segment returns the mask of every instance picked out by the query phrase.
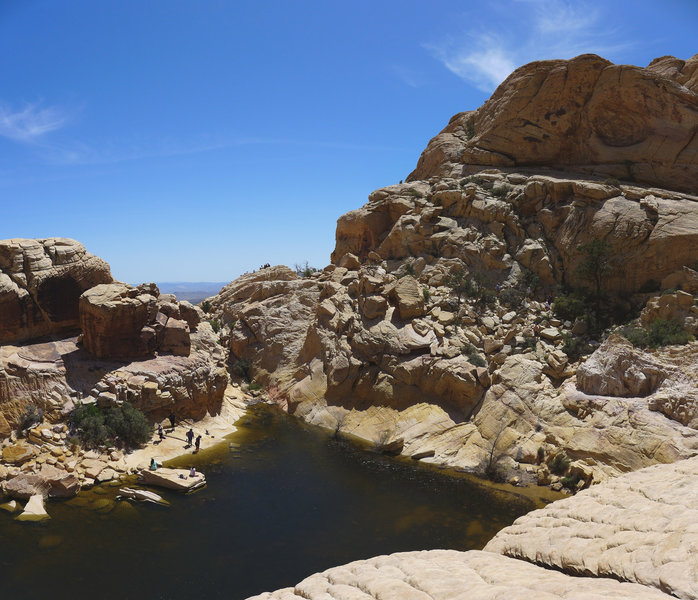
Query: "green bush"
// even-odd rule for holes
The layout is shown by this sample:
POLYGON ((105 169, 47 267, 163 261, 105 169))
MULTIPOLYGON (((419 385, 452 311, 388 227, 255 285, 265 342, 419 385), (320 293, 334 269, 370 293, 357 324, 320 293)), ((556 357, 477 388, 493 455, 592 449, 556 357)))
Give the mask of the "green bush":
POLYGON ((231 366, 231 370, 232 374, 242 379, 248 383, 251 379, 249 371, 250 367, 250 363, 245 359, 240 359, 233 362, 231 366))
POLYGON ((447 278, 445 282, 446 286, 450 288, 452 293, 457 296, 459 304, 462 298, 463 297, 470 297, 475 295, 476 287, 463 269, 455 269, 447 278))
POLYGON ((506 197, 509 192, 512 188, 512 186, 508 184, 504 183, 492 188, 492 195, 497 197, 502 198, 506 197))
POLYGON ((42 422, 44 414, 42 409, 31 404, 26 407, 25 411, 20 418, 16 429, 20 432, 32 427, 42 422))
POLYGON ((300 276, 305 278, 309 277, 314 273, 318 272, 318 269, 309 265, 308 261, 303 262, 305 263, 299 264, 295 264, 294 266, 296 273, 300 276))
POLYGON ((480 354, 476 353, 469 353, 467 357, 468 362, 474 366, 479 367, 487 367, 487 363, 480 354))
POLYGON ((564 450, 555 454, 552 458, 548 464, 551 473, 558 475, 564 474, 568 469, 571 463, 571 461, 564 450))
POLYGON ((204 313, 208 313, 210 311, 211 307, 211 303, 209 300, 205 300, 201 303, 201 307, 204 312, 204 313))
POLYGON ((563 334, 563 341, 562 351, 572 360, 576 360, 582 356, 589 354, 594 350, 583 338, 577 337, 571 334, 563 334))
POLYGON ((431 292, 428 288, 424 287, 422 290, 423 297, 424 301, 428 303, 430 301, 431 297, 431 292))
POLYGON ((217 318, 212 318, 209 322, 214 332, 214 333, 218 333, 220 331, 221 327, 220 323, 217 318))
POLYGON ((113 407, 103 411, 95 404, 86 404, 77 406, 70 414, 68 421, 73 437, 78 438, 83 446, 90 448, 112 444, 130 448, 141 446, 151 438, 153 429, 144 414, 131 404, 124 402, 121 406, 113 407))
POLYGON ((574 294, 569 295, 561 295, 555 298, 553 305, 553 311, 556 316, 563 320, 574 321, 587 315, 589 308, 585 300, 581 296, 574 294))
POLYGON ((511 308, 516 309, 521 308, 524 298, 524 293, 517 289, 512 287, 505 287, 499 291, 499 299, 501 303, 511 308))
POLYGON ((683 345, 689 342, 693 338, 690 334, 682 328, 681 324, 676 321, 671 320, 657 319, 647 329, 635 326, 627 326, 620 329, 619 332, 623 336, 636 347, 646 347, 655 348, 668 345, 683 345))

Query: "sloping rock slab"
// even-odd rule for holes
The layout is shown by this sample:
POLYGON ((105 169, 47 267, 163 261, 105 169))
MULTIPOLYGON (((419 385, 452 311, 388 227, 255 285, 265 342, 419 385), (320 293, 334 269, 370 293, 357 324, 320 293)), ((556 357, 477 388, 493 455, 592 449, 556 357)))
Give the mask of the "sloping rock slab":
POLYGON ((354 562, 310 576, 294 587, 255 596, 247 600, 320 600, 345 599, 368 600, 483 600, 504 598, 508 600, 607 599, 670 599, 668 595, 644 586, 607 579, 577 578, 488 552, 475 551, 463 552, 447 550, 434 550, 392 554, 354 562))
POLYGON ((197 471, 194 476, 190 476, 190 471, 186 469, 159 468, 154 471, 144 469, 139 472, 139 483, 146 485, 150 485, 185 492, 193 491, 205 485, 206 481, 204 474, 197 471))
POLYGON ((614 479, 521 517, 512 525, 499 532, 486 546, 486 550, 560 569, 572 574, 604 576, 655 587, 683 599, 698 599, 698 554, 694 551, 698 546, 698 457, 667 465, 655 465, 614 479))

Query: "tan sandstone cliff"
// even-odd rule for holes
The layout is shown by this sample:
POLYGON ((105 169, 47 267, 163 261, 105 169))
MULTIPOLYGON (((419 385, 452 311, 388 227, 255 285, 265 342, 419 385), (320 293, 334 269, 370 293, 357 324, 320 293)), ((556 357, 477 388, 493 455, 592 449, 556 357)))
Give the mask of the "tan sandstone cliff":
POLYGON ((697 369, 695 345, 687 352, 622 355, 622 341, 598 348, 599 381, 630 360, 636 368, 628 389, 598 388, 576 377, 579 361, 565 352, 567 339, 584 334, 585 323, 557 319, 546 302, 562 286, 578 287, 588 283, 579 272, 581 244, 603 239, 614 249, 606 285, 621 311, 639 310, 650 298, 643 322, 671 314, 692 332, 697 321, 698 198, 695 194, 697 110, 695 68, 698 60, 659 59, 646 69, 614 65, 593 55, 570 60, 533 63, 514 72, 478 111, 457 115, 445 130, 430 142, 408 182, 373 191, 366 205, 339 218, 331 265, 306 278, 285 267, 266 268, 233 281, 211 300, 213 316, 224 324, 223 337, 234 373, 242 365, 257 382, 273 387, 273 399, 309 422, 350 433, 419 460, 481 472, 516 468, 546 484, 560 479, 540 465, 564 450, 573 462, 568 472, 583 485, 658 462, 672 462, 698 453, 698 434, 693 425, 695 394, 682 374, 697 369), (456 297, 448 277, 460 271, 499 294, 484 301, 456 297), (654 295, 669 287, 682 289, 662 298, 654 295))

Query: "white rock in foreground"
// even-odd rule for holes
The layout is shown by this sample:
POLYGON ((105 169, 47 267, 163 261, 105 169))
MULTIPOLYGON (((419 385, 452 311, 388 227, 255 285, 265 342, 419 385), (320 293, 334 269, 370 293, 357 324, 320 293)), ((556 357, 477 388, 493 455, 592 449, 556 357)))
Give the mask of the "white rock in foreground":
POLYGON ((684 599, 698 599, 698 457, 667 465, 655 465, 614 479, 521 517, 511 526, 500 531, 486 546, 486 550, 560 569, 573 574, 611 577, 655 587, 684 599))
POLYGON ((16 520, 21 521, 39 521, 51 518, 50 517, 45 510, 44 505, 44 497, 38 494, 30 497, 22 513, 16 517, 16 520))
POLYGON ((256 596, 247 600, 372 600, 493 600, 497 599, 516 600, 604 600, 609 599, 668 600, 672 597, 654 589, 635 584, 606 579, 575 577, 488 552, 476 551, 434 550, 400 553, 354 562, 310 576, 295 586, 256 596))

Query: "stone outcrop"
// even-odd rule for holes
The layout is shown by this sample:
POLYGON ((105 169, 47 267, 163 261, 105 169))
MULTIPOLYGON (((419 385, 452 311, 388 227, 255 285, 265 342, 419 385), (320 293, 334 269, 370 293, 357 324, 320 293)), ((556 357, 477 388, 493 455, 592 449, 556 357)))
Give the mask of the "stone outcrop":
POLYGON ((657 465, 627 474, 525 515, 496 535, 486 546, 485 550, 552 567, 577 575, 614 578, 623 581, 642 583, 682 599, 698 599, 698 560, 694 550, 698 541, 698 531, 695 525, 698 514, 698 459, 694 458, 669 465, 657 465))
POLYGON ((187 302, 179 303, 168 295, 161 296, 155 284, 146 284, 136 287, 120 283, 97 285, 80 296, 80 321, 83 345, 89 352, 100 358, 133 358, 151 355, 157 351, 166 354, 188 356, 191 348, 190 331, 196 328, 201 320, 202 312, 187 302))
MULTIPOLYGON (((391 186, 372 193, 366 206, 339 219, 333 264, 305 279, 281 266, 240 277, 212 300, 212 314, 226 325, 222 337, 230 352, 230 364, 249 363, 249 374, 261 383, 281 387, 281 406, 313 423, 358 435, 375 443, 385 438, 403 440, 403 454, 437 464, 483 472, 494 463, 506 471, 519 466, 535 476, 541 451, 546 461, 562 448, 598 481, 631 469, 691 456, 698 451, 696 431, 683 428, 693 421, 689 385, 674 376, 659 390, 666 375, 690 371, 691 358, 653 365, 656 360, 634 351, 617 349, 625 358, 592 358, 608 362, 607 369, 594 375, 609 384, 604 388, 573 385, 578 362, 565 353, 565 339, 577 337, 579 324, 557 320, 540 298, 561 283, 585 284, 575 272, 581 258, 575 247, 604 234, 619 251, 608 285, 629 294, 678 270, 678 264, 693 263, 698 253, 698 202, 682 194, 590 181, 492 171, 462 180, 443 179, 391 186), (450 275, 460 270, 492 291, 488 302, 458 296, 448 284, 450 275), (655 221, 640 206, 650 199, 655 207, 681 205, 682 218, 666 215, 655 221), (433 426, 431 430, 410 426, 416 417, 433 426), (670 422, 654 411, 676 415, 670 422), (369 410, 380 409, 384 424, 369 410), (540 283, 530 289, 531 272, 540 283)), ((648 294, 629 296, 639 307, 648 294)))
POLYGON ((574 577, 493 553, 477 551, 461 552, 444 550, 399 553, 348 563, 308 577, 293 587, 254 596, 248 600, 326 600, 354 598, 364 600, 448 600, 458 598, 485 600, 538 598, 542 600, 568 600, 585 598, 597 600, 613 599, 668 600, 672 596, 642 585, 605 579, 595 579, 587 577, 574 577))
POLYGON ((645 68, 627 65, 616 65, 595 55, 582 55, 570 60, 554 60, 529 63, 513 72, 478 111, 457 114, 442 132, 430 141, 409 180, 461 176, 471 167, 491 166, 504 167, 546 166, 578 172, 586 172, 641 182, 659 187, 697 193, 696 183, 698 172, 698 138, 696 126, 698 107, 697 55, 685 61, 670 57, 659 58, 645 68))
POLYGON ((109 266, 101 259, 87 252, 81 244, 73 240, 62 238, 41 239, 13 239, 0 241, 0 344, 20 342, 41 336, 77 330, 79 326, 78 299, 85 290, 96 285, 112 282, 109 266))

